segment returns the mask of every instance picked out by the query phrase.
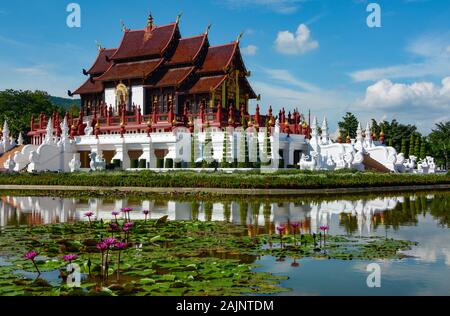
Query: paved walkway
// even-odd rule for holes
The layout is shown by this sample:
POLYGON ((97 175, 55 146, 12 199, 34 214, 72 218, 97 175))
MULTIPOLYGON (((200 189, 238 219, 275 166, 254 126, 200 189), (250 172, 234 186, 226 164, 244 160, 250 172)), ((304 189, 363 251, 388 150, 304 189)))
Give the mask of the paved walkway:
POLYGON ((338 194, 371 193, 406 192, 414 191, 437 190, 450 190, 450 184, 441 184, 437 185, 398 186, 358 188, 346 188, 324 189, 233 189, 211 188, 162 188, 140 187, 93 187, 71 186, 53 186, 31 185, 0 185, 0 190, 35 191, 47 191, 100 192, 145 193, 168 194, 193 194, 197 193, 223 195, 255 195, 264 196, 271 195, 275 196, 290 195, 315 195, 338 194))

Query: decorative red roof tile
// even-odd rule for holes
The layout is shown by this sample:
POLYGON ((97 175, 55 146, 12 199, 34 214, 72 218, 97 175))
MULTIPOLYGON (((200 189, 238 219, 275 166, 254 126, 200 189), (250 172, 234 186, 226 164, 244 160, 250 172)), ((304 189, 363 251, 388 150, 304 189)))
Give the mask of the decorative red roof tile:
POLYGON ((173 23, 168 25, 157 27, 152 30, 148 28, 141 30, 129 30, 125 31, 121 44, 116 53, 111 58, 115 60, 161 55, 163 54, 172 40, 177 29, 177 23, 173 23))
POLYGON ((207 55, 203 64, 199 71, 201 73, 218 72, 222 72, 230 65, 232 61, 238 46, 238 42, 234 42, 229 44, 219 46, 209 47, 207 55))
POLYGON ((93 75, 103 74, 106 70, 108 70, 112 63, 107 61, 107 58, 109 58, 116 53, 116 49, 106 49, 102 48, 99 52, 98 56, 92 67, 87 71, 88 74, 93 75))
POLYGON ((207 34, 203 34, 195 37, 181 39, 174 54, 170 60, 168 61, 168 65, 191 63, 196 59, 199 54, 205 43, 207 38, 207 34))
POLYGON ((160 58, 146 61, 133 62, 116 64, 112 66, 101 76, 95 79, 101 81, 110 81, 141 78, 146 78, 156 70, 162 63, 165 59, 160 58))
POLYGON ((89 94, 96 93, 102 93, 103 91, 103 86, 102 82, 98 81, 91 81, 91 78, 88 79, 88 80, 73 93, 73 95, 89 94))
POLYGON ((189 93, 195 94, 202 93, 208 93, 213 90, 215 90, 226 80, 227 76, 228 75, 220 75, 222 76, 202 77, 200 78, 189 91, 189 93))
POLYGON ((176 86, 184 82, 189 75, 194 71, 195 67, 186 67, 182 68, 179 68, 169 69, 154 87, 161 87, 176 86))

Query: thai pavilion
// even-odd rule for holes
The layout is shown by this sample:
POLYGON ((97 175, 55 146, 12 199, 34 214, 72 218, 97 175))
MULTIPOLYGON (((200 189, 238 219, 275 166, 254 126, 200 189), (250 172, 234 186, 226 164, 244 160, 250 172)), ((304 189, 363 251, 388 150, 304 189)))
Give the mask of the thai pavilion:
POLYGON ((143 115, 155 113, 162 118, 157 121, 163 122, 172 110, 174 116, 182 116, 185 110, 193 114, 199 114, 202 107, 206 114, 216 114, 219 105, 227 113, 229 106, 233 106, 237 115, 241 110, 240 106, 245 106, 245 111, 248 112, 248 100, 258 98, 246 78, 251 74, 245 67, 239 47, 239 40, 219 46, 210 46, 208 38, 209 26, 204 34, 186 38, 182 38, 179 27, 179 16, 176 22, 162 26, 156 26, 150 14, 146 28, 137 30, 129 30, 125 28, 122 40, 117 49, 100 48, 97 59, 89 70, 82 72, 89 77, 85 83, 69 95, 80 95, 84 115, 92 115, 97 108, 99 113, 105 104, 116 114, 120 112, 122 106, 128 114, 140 108, 143 115))

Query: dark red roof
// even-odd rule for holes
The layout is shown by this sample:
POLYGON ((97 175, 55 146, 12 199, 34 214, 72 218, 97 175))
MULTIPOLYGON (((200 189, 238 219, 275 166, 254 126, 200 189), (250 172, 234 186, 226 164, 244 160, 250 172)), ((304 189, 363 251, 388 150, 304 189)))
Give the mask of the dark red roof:
POLYGON ((102 81, 112 81, 126 79, 146 78, 158 68, 162 63, 165 59, 160 58, 146 61, 133 62, 116 64, 110 67, 110 69, 106 71, 107 72, 95 80, 102 81))
POLYGON ((180 84, 194 71, 195 67, 185 67, 183 68, 179 68, 169 69, 154 87, 161 87, 176 86, 180 84))
POLYGON ((168 65, 191 63, 194 61, 199 54, 205 43, 207 38, 207 34, 203 34, 195 37, 181 39, 174 54, 170 60, 168 61, 168 65))
POLYGON ((106 49, 102 48, 99 52, 98 56, 95 62, 91 68, 87 71, 88 74, 93 75, 103 74, 106 70, 108 70, 112 63, 107 61, 107 58, 110 58, 116 51, 116 49, 106 49))
POLYGON ((215 72, 223 72, 231 63, 235 54, 238 45, 237 41, 229 44, 219 46, 209 47, 207 55, 203 64, 199 71, 200 73, 215 72))
POLYGON ((222 76, 202 77, 200 78, 189 91, 189 93, 194 93, 192 94, 201 93, 208 93, 212 90, 216 90, 226 79, 228 75, 220 75, 222 76))
POLYGON ((91 78, 90 78, 72 94, 77 95, 85 94, 98 93, 102 93, 103 91, 103 86, 102 82, 98 81, 91 82, 91 78))
POLYGON ((173 23, 168 25, 157 27, 152 30, 148 28, 141 30, 129 30, 125 31, 121 44, 116 53, 111 58, 115 60, 151 56, 162 55, 172 40, 177 29, 177 23, 173 23))

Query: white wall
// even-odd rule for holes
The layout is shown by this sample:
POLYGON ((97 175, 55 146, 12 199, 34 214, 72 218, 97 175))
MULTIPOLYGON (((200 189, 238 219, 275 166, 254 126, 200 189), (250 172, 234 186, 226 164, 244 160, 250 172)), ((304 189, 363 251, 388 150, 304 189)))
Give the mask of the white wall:
POLYGON ((106 88, 105 91, 105 101, 108 107, 111 105, 113 109, 113 112, 117 112, 116 103, 116 99, 115 88, 106 88))
MULTIPOLYGON (((136 107, 140 106, 142 111, 144 108, 144 90, 143 86, 132 86, 131 92, 132 98, 132 104, 135 104, 136 107)), ((147 113, 143 113, 141 114, 145 114, 147 113)))

